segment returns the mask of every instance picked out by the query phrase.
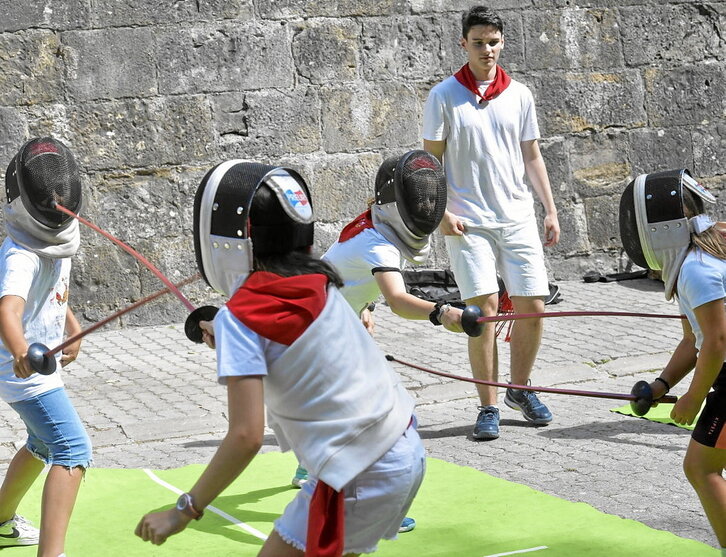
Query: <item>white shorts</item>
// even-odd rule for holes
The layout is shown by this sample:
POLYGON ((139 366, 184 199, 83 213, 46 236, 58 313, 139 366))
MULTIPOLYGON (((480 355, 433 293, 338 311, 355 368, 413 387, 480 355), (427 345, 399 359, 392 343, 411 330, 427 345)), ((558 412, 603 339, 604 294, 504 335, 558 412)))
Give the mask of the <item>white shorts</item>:
POLYGON ((497 274, 504 280, 509 296, 543 297, 549 295, 549 288, 542 244, 536 221, 534 219, 525 223, 498 229, 468 228, 462 236, 446 235, 445 240, 452 270, 463 301, 474 297, 498 292, 497 274))
MULTIPOLYGON (((399 528, 422 482, 425 470, 425 452, 419 436, 414 427, 409 427, 392 448, 344 488, 345 508, 345 536, 344 553, 374 553, 380 539, 396 539, 399 528)), ((294 499, 289 503, 281 517, 275 521, 274 528, 283 540, 301 551, 305 551, 309 506, 318 479, 311 476, 294 499)))

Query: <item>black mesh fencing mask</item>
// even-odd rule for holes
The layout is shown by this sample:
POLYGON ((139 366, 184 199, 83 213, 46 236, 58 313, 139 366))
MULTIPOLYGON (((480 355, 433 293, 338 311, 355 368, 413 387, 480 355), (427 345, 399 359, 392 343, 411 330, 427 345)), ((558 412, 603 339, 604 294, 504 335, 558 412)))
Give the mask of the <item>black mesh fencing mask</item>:
POLYGON ((35 221, 51 229, 60 229, 68 224, 73 218, 55 209, 56 202, 77 214, 80 210, 82 203, 82 193, 79 169, 71 152, 61 141, 48 137, 33 139, 24 144, 12 160, 6 172, 6 192, 8 204, 20 196, 24 208, 35 221))
POLYGON ((447 188, 445 175, 439 160, 424 150, 413 150, 400 157, 392 157, 385 160, 379 169, 376 179, 376 204, 380 205, 395 202, 402 222, 407 229, 415 236, 422 237, 429 235, 437 228, 445 212, 447 200, 447 188))

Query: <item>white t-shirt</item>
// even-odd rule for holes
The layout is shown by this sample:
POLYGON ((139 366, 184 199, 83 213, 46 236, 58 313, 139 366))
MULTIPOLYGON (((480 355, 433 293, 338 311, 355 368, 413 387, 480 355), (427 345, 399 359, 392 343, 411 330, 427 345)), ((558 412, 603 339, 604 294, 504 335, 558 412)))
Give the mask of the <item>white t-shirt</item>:
POLYGON ((687 318, 696 338, 696 348, 700 350, 703 340, 703 333, 695 316, 694 309, 707 303, 719 299, 726 298, 726 261, 715 257, 698 249, 689 251, 680 269, 677 286, 677 297, 680 309, 687 318))
POLYGON ((344 287, 339 291, 358 314, 369 304, 377 300, 381 293, 374 276, 374 272, 387 271, 399 271, 403 268, 405 261, 400 251, 373 228, 368 228, 343 243, 337 242, 331 246, 322 258, 332 264, 338 271, 344 281, 344 287))
POLYGON ((447 142, 444 158, 444 165, 448 183, 448 210, 463 220, 469 227, 498 228, 526 221, 534 217, 533 197, 524 181, 525 171, 520 142, 540 138, 533 97, 529 89, 522 83, 512 80, 509 86, 495 99, 479 104, 475 95, 451 76, 432 88, 424 107, 423 136, 426 140, 447 142))
MULTIPOLYGON (((19 296, 25 300, 25 308, 22 320, 26 341, 30 344, 37 342, 43 343, 50 349, 63 342, 69 290, 69 279, 71 264, 71 258, 52 259, 38 256, 13 242, 7 237, 0 248, 0 298, 7 295, 19 296)), ((0 398, 7 402, 15 402, 31 398, 53 389, 63 386, 59 370, 50 375, 33 374, 24 380, 16 377, 13 372, 12 355, 4 346, 0 344, 0 398)), ((60 360, 60 353, 55 357, 60 360)))
POLYGON ((230 376, 263 376, 268 420, 283 451, 293 449, 300 463, 314 475, 338 490, 378 459, 393 445, 407 427, 412 415, 414 403, 394 371, 338 290, 330 287, 324 308, 316 320, 289 346, 272 341, 253 331, 233 315, 226 305, 220 308, 214 319, 218 374, 219 381, 224 384, 230 376))

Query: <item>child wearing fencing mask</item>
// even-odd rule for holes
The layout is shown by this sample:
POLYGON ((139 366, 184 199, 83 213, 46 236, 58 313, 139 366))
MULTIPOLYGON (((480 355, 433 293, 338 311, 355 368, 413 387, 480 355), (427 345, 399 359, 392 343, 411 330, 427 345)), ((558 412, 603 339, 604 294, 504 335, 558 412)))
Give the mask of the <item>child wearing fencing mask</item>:
POLYGON ((705 400, 705 405, 693 431, 684 461, 684 470, 689 481, 697 493, 722 549, 722 555, 726 556, 726 479, 722 476, 726 463, 726 315, 724 305, 726 298, 726 240, 723 234, 723 223, 715 223, 705 212, 705 203, 714 204, 717 200, 690 176, 688 170, 673 170, 638 176, 624 191, 620 205, 620 227, 623 244, 628 255, 638 265, 662 272, 666 299, 677 298, 680 310, 687 318, 683 323, 683 337, 663 371, 649 386, 656 401, 693 370, 693 376, 687 392, 677 400, 670 417, 678 424, 692 424, 705 400))
POLYGON ((452 306, 423 300, 408 293, 401 272, 406 262, 416 265, 424 264, 430 250, 430 236, 438 226, 445 212, 447 189, 446 180, 442 166, 436 158, 425 151, 413 150, 402 155, 389 157, 380 166, 375 181, 375 198, 371 207, 344 228, 335 244, 322 257, 337 269, 344 281, 342 294, 355 311, 359 313, 368 330, 373 333, 373 319, 368 307, 382 294, 394 313, 404 318, 421 320, 430 319, 434 325, 442 325, 453 332, 461 332, 461 310, 452 306))
MULTIPOLYGON (((375 196, 370 208, 344 227, 337 240, 322 257, 334 266, 345 283, 340 293, 359 315, 370 334, 375 330, 372 309, 376 300, 382 295, 393 312, 406 319, 429 320, 435 325, 442 325, 452 332, 462 332, 461 321, 462 310, 451 305, 424 300, 408 293, 401 272, 406 263, 419 265, 425 262, 430 250, 430 236, 440 223, 446 207, 447 186, 444 171, 438 159, 423 150, 413 150, 401 155, 387 157, 380 166, 375 179, 375 196)), ((307 471, 300 465, 291 482, 298 488, 307 480, 307 471)), ((398 530, 404 533, 415 528, 414 518, 406 517, 398 530)))
MULTIPOLYGON (((67 395, 59 372, 43 375, 33 372, 28 357, 28 346, 36 341, 50 347, 60 344, 65 336, 80 333, 80 326, 68 305, 69 277, 72 257, 80 245, 78 222, 53 208, 57 202, 77 213, 82 203, 80 175, 72 154, 64 144, 52 138, 37 138, 26 142, 8 165, 5 178, 7 202, 3 213, 7 235, 0 248, 0 396, 16 411, 26 425, 28 436, 25 446, 16 453, 9 466, 0 490, 0 547, 39 544, 37 556, 56 557, 64 554, 65 537, 78 490, 84 473, 91 463, 91 443, 77 413, 67 395), (16 513, 21 500, 46 465, 50 465, 43 489, 40 531, 16 513)), ((61 367, 76 359, 80 348, 80 340, 65 348, 60 356, 61 367)))
POLYGON ((313 240, 313 216, 309 191, 303 179, 290 169, 234 160, 217 165, 205 176, 196 194, 194 212, 194 241, 199 270, 209 285, 230 299, 217 313, 212 324, 201 322, 206 343, 216 346, 218 380, 228 389, 229 431, 205 471, 187 493, 181 495, 175 508, 145 515, 136 528, 136 535, 157 545, 184 529, 192 519, 200 519, 205 509, 247 466, 262 445, 266 412, 281 449, 293 451, 312 476, 274 524, 274 529, 258 555, 266 557, 348 555, 373 552, 381 538, 393 538, 423 479, 425 457, 421 441, 411 424, 414 403, 404 387, 339 291, 342 282, 331 265, 309 255, 313 240))

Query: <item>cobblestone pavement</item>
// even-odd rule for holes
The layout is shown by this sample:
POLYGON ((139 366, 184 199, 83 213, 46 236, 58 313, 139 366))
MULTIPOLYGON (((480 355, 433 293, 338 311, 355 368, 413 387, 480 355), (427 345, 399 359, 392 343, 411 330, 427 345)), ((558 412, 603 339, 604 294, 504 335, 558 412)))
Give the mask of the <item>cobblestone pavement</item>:
MULTIPOLYGON (((551 394, 542 396, 554 413, 554 422, 546 427, 534 427, 502 403, 501 437, 496 441, 476 442, 470 436, 478 405, 474 385, 436 376, 394 364, 418 402, 419 428, 430 456, 473 468, 573 501, 585 502, 603 511, 716 546, 716 542, 694 492, 683 475, 681 464, 690 434, 683 429, 611 413, 618 401, 551 394)), ((226 429, 226 394, 215 380, 213 351, 186 341, 181 325, 99 331, 86 337, 80 358, 64 371, 67 387, 95 443, 95 464, 100 467, 167 468, 208 461, 226 429)), ((547 318, 542 346, 532 381, 536 385, 627 393, 637 379, 650 379, 665 363, 680 338, 680 322, 674 319, 603 317, 547 318)), ((377 340, 384 351, 402 359, 450 373, 469 375, 466 337, 433 327, 427 322, 404 321, 382 306, 376 310, 377 340)), ((559 282, 563 302, 547 307, 548 311, 597 310, 678 314, 678 306, 664 301, 661 284, 647 279, 608 283, 559 282)), ((25 435, 21 422, 7 405, 1 406, 0 471, 4 469, 25 435)), ((501 380, 507 380, 509 344, 499 340, 501 380)), ((277 450, 274 436, 267 434, 263 451, 277 450)), ((683 393, 687 384, 675 387, 674 394, 683 393)))

